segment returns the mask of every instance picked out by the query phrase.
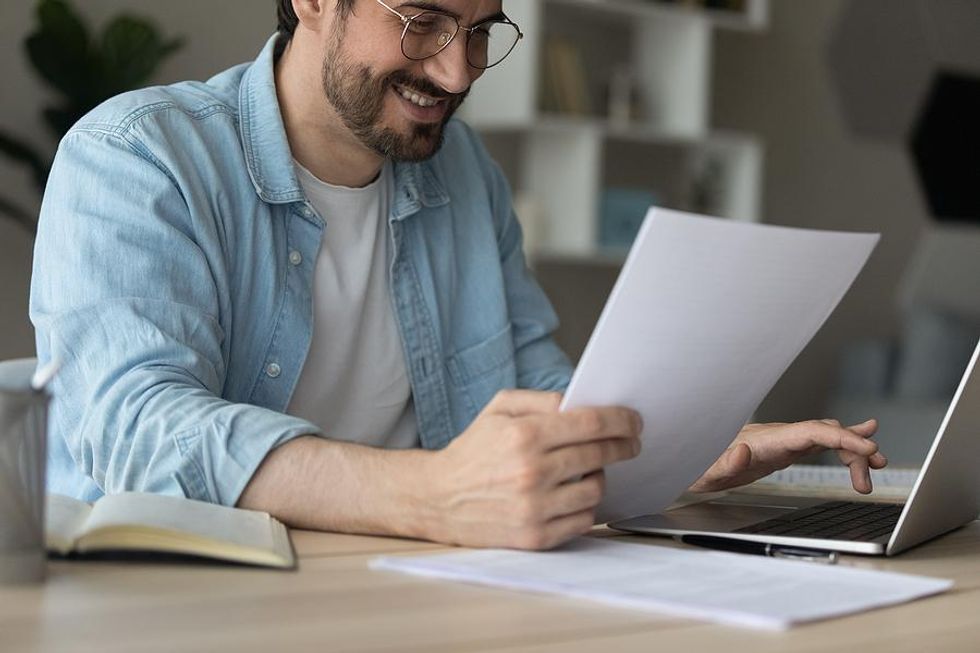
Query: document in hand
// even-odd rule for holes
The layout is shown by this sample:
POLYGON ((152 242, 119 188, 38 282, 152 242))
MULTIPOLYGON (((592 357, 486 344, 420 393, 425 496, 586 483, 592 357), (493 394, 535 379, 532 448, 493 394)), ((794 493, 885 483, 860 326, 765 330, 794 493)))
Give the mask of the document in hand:
POLYGON ((373 560, 371 568, 395 570, 415 575, 596 600, 604 603, 739 626, 781 630, 798 623, 820 620, 896 604, 948 590, 953 583, 949 580, 728 553, 689 550, 613 541, 607 538, 586 538, 576 540, 555 551, 535 552, 493 550, 406 557, 386 557, 373 560))
POLYGON ((806 230, 729 221, 655 208, 649 212, 565 394, 562 409, 587 406, 624 405, 639 411, 644 418, 643 451, 637 458, 606 469, 606 495, 596 514, 597 523, 662 511, 709 467, 730 443, 786 369, 829 316, 860 271, 878 241, 878 235, 806 230))

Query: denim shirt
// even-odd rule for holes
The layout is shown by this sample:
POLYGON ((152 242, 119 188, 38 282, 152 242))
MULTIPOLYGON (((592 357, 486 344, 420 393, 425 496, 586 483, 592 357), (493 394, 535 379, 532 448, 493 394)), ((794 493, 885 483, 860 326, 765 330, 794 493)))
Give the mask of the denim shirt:
MULTIPOLYGON (((89 500, 124 491, 157 492, 233 506, 267 452, 299 435, 323 435, 318 426, 284 413, 302 369, 311 342, 314 268, 322 240, 330 237, 331 216, 315 214, 297 179, 275 92, 273 38, 253 63, 234 67, 205 83, 191 82, 136 91, 110 100, 82 119, 61 142, 44 199, 36 244, 30 308, 40 361, 61 361, 49 423, 49 490, 89 500)), ((570 363, 550 337, 558 322, 545 296, 528 271, 506 181, 472 132, 461 122, 451 121, 440 153, 426 162, 395 164, 395 193, 388 221, 390 235, 389 286, 412 389, 422 447, 440 449, 464 430, 498 390, 512 387, 561 390, 569 383, 570 363)))

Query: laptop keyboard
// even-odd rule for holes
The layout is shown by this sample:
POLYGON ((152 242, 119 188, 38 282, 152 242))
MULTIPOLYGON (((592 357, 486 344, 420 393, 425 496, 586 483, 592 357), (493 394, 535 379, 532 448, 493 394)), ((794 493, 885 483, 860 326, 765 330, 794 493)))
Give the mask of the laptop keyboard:
POLYGON ((734 531, 738 533, 845 540, 871 540, 884 535, 890 534, 896 525, 902 511, 903 505, 860 502, 832 501, 808 508, 797 510, 784 516, 755 523, 734 531))

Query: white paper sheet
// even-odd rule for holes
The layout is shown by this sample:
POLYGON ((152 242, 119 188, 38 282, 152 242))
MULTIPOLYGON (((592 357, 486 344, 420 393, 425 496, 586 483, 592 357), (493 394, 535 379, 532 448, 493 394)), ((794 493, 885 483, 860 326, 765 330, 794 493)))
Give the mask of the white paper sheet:
POLYGON ((732 625, 769 629, 784 629, 798 623, 820 620, 905 602, 948 590, 954 583, 948 580, 754 556, 619 542, 603 538, 581 538, 557 550, 546 552, 491 550, 412 557, 384 557, 372 561, 371 568, 399 571, 416 575, 595 600, 610 604, 732 625))
POLYGON ((637 409, 644 417, 643 450, 638 458, 606 468, 606 495, 596 514, 599 523, 663 510, 708 468, 729 444, 786 369, 826 320, 857 276, 878 241, 878 235, 806 230, 737 222, 651 208, 564 397, 562 409, 586 406, 622 405, 637 409))

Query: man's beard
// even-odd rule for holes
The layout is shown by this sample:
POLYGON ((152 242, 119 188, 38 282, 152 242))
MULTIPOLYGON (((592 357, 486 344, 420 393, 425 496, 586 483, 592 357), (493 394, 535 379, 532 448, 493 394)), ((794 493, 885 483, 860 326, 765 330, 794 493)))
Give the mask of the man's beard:
POLYGON ((348 129, 367 147, 381 156, 397 161, 420 161, 432 157, 442 146, 445 125, 462 103, 468 93, 448 94, 426 79, 415 77, 400 69, 384 76, 375 76, 367 66, 354 64, 341 54, 342 34, 331 46, 323 63, 322 82, 326 97, 348 129), (407 135, 380 124, 386 98, 394 85, 410 88, 420 93, 448 103, 446 114, 439 123, 416 123, 407 135))

